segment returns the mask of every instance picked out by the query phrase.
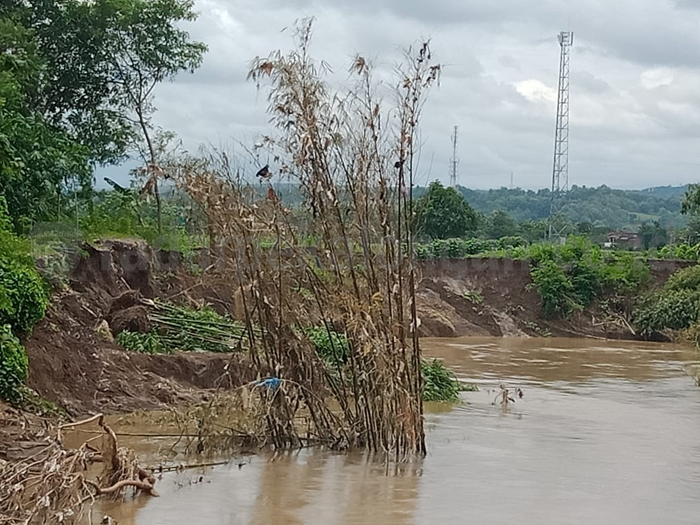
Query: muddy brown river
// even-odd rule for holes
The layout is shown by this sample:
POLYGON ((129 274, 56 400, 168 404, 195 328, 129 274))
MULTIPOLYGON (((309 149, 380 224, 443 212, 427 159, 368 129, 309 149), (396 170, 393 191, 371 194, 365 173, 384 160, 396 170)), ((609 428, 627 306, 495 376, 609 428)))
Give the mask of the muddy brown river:
POLYGON ((422 341, 425 355, 440 357, 462 380, 479 384, 480 392, 462 394, 463 404, 455 406, 430 405, 426 416, 429 453, 424 460, 389 468, 361 454, 340 454, 316 450, 238 458, 227 465, 167 475, 157 484, 161 498, 138 497, 133 501, 101 508, 123 525, 185 524, 198 525, 271 524, 422 524, 445 523, 503 524, 700 524, 700 389, 693 378, 697 356, 693 349, 672 345, 561 339, 463 339, 422 341), (506 409, 492 404, 500 384, 522 388, 525 397, 506 409))

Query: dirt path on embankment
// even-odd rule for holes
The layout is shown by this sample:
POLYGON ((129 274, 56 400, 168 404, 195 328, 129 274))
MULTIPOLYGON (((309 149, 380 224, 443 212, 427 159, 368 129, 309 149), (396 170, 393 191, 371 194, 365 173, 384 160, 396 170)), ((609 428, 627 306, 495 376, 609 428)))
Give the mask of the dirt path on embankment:
MULTIPOLYGON (((195 276, 185 271, 178 254, 171 252, 154 252, 142 242, 121 240, 83 247, 87 254, 76 261, 65 287, 54 295, 48 314, 25 342, 30 364, 29 387, 75 416, 98 412, 123 412, 141 409, 155 409, 191 403, 208 398, 214 388, 234 388, 255 378, 253 368, 245 358, 234 355, 187 353, 172 355, 150 355, 128 352, 115 343, 112 336, 124 329, 145 332, 149 329, 147 312, 140 299, 158 297, 198 304, 208 303, 222 313, 226 311, 235 316, 236 291, 232 284, 213 275, 195 276)), ((626 324, 593 310, 581 313, 567 321, 543 321, 537 292, 528 288, 530 277, 527 262, 497 259, 426 261, 421 267, 418 291, 418 314, 421 320, 421 336, 552 336, 634 338, 626 324)), ((652 266, 653 279, 660 284, 679 267, 675 263, 661 262, 652 266)))

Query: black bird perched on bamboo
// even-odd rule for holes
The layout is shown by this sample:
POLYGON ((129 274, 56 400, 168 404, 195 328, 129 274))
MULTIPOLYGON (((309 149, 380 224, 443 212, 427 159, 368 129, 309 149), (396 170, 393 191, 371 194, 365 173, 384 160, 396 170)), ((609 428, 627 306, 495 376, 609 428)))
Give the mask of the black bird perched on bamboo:
POLYGON ((269 169, 269 165, 265 165, 264 167, 259 170, 256 174, 257 177, 265 179, 269 179, 273 176, 269 169))

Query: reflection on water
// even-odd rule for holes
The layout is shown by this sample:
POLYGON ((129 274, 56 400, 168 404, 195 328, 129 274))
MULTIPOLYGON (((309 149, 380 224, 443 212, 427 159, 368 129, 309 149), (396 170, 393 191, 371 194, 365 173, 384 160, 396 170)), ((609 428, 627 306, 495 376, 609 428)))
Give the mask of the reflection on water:
POLYGON ((316 450, 255 456, 234 461, 229 465, 164 476, 158 486, 162 498, 138 498, 133 502, 103 508, 121 524, 263 524, 472 523, 487 524, 700 523, 700 391, 688 374, 694 365, 695 351, 681 346, 575 340, 491 339, 423 340, 424 353, 441 358, 465 380, 480 383, 481 392, 462 394, 466 403, 450 409, 430 407, 427 419, 429 454, 424 460, 391 469, 360 454, 345 455, 316 450), (499 384, 522 387, 526 396, 504 411, 491 403, 499 384))

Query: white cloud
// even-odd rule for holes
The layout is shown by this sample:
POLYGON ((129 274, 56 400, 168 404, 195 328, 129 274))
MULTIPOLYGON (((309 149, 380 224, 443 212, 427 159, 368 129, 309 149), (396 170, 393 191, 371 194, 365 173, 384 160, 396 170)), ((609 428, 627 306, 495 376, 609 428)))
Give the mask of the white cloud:
POLYGON ((674 80, 674 71, 669 68, 658 68, 644 71, 641 75, 640 78, 641 83, 644 88, 649 90, 657 88, 661 86, 666 86, 672 84, 674 80))
POLYGON ((537 102, 556 103, 557 99, 557 90, 544 84, 543 82, 535 79, 530 79, 525 81, 517 82, 516 87, 517 91, 527 99, 532 102, 537 102))

